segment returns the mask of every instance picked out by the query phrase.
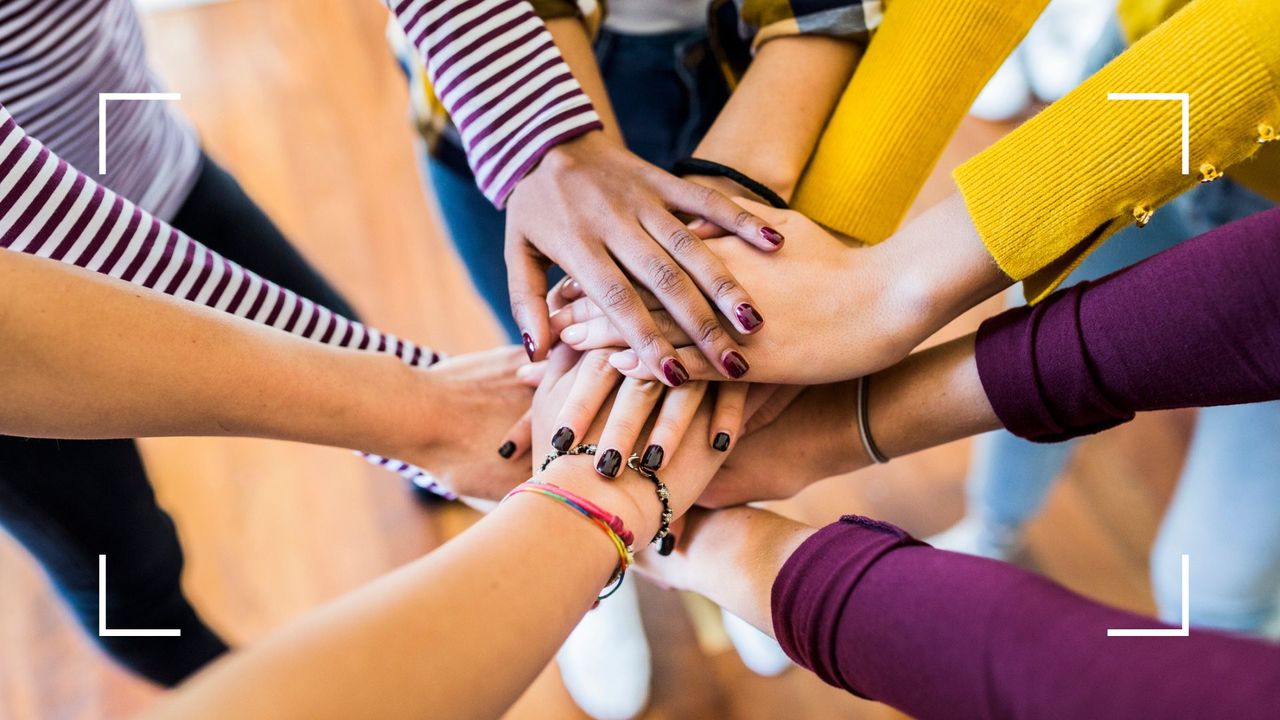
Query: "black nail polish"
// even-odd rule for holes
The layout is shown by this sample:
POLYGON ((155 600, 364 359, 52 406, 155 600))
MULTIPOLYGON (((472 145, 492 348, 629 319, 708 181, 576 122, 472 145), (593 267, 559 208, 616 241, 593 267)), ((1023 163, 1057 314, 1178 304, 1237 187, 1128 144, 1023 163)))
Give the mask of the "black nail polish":
POLYGON ((512 441, 507 441, 498 449, 498 454, 505 459, 510 459, 513 455, 516 449, 516 444, 512 441))
POLYGON ((676 543, 676 539, 675 535, 670 533, 659 540, 658 554, 662 556, 668 556, 672 554, 676 543))
POLYGON ((563 453, 569 450, 573 443, 575 436, 572 430, 567 427, 560 427, 554 435, 551 442, 554 449, 563 453))
POLYGON ((652 472, 656 472, 661 467, 664 457, 664 450, 660 445, 652 444, 645 449, 640 463, 641 467, 652 472))
POLYGON ((621 467, 621 455, 616 449, 609 449, 601 455, 595 467, 599 473, 607 477, 612 478, 616 477, 621 467))
POLYGON ((523 345, 530 360, 533 361, 536 350, 536 345, 529 333, 526 332, 522 334, 523 345))
POLYGON ((750 366, 741 354, 733 350, 728 350, 723 353, 721 359, 722 365, 731 378, 738 379, 745 375, 750 366))
POLYGON ((712 445, 714 449, 721 452, 725 452, 728 450, 730 443, 730 436, 727 432, 718 432, 714 438, 712 445))

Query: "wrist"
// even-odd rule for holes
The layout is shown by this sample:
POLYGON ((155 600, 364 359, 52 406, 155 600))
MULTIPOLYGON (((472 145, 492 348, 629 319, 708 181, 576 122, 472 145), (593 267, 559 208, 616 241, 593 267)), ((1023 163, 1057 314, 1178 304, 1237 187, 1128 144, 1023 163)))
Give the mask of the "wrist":
POLYGON ((553 484, 593 502, 604 510, 620 517, 626 528, 634 534, 636 551, 647 545, 659 528, 662 509, 652 483, 638 474, 625 468, 615 480, 602 480, 594 468, 594 457, 589 455, 565 455, 556 459, 542 472, 535 476, 535 480, 553 484))

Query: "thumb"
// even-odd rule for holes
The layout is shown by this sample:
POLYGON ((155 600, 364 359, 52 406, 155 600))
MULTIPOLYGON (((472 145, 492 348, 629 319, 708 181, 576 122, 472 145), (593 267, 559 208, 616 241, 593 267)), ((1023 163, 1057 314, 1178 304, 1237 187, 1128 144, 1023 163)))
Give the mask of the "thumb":
POLYGON ((509 293, 512 316, 521 331, 523 344, 530 361, 545 358, 547 350, 550 346, 549 311, 546 299, 547 289, 546 274, 548 262, 543 255, 523 238, 515 235, 508 237, 504 254, 508 272, 509 293))

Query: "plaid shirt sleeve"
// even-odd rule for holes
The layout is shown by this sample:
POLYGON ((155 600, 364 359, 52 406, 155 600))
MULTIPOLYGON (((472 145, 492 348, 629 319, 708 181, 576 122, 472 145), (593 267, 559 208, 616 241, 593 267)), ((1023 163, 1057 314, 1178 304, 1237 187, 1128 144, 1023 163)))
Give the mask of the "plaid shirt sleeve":
MULTIPOLYGON (((864 45, 880 22, 882 14, 882 0, 732 0, 740 19, 739 34, 750 40, 753 49, 774 38, 796 35, 811 34, 853 40, 864 45)), ((730 0, 716 0, 714 5, 727 4, 730 0)))

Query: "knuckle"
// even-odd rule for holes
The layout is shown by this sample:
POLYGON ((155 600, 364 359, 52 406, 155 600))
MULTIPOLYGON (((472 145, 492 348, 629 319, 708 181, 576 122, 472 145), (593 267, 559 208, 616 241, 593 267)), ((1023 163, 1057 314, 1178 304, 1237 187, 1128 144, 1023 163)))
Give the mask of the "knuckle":
POLYGON ((671 293, 682 287, 682 278, 680 272, 673 263, 657 257, 653 257, 648 262, 648 268, 653 290, 658 293, 671 293))
POLYGON ((583 371, 588 373, 593 376, 604 377, 611 375, 616 371, 609 362, 609 351, 595 350, 586 354, 582 359, 583 371))
POLYGON ((616 282, 609 285, 603 296, 605 305, 613 311, 622 312, 628 312, 635 307, 635 295, 632 287, 624 282, 616 282))
POLYGON ((726 275, 720 275, 713 279, 711 285, 714 298, 721 299, 736 293, 738 289, 738 285, 735 280, 726 275))
POLYGON ((735 228, 742 228, 748 225, 752 218, 751 213, 745 210, 739 210, 735 216, 734 221, 735 228))
POLYGON ((714 343, 725 337, 725 332, 719 321, 714 316, 710 316, 699 321, 697 332, 700 343, 714 343))
POLYGON ((696 241, 695 236, 686 228, 682 226, 671 232, 667 238, 667 246, 673 254, 684 254, 692 249, 696 241))
POLYGON ((646 330, 640 333, 634 348, 638 353, 645 354, 651 354, 657 351, 660 345, 661 340, 661 336, 658 332, 646 330))

